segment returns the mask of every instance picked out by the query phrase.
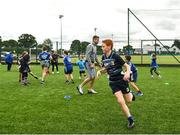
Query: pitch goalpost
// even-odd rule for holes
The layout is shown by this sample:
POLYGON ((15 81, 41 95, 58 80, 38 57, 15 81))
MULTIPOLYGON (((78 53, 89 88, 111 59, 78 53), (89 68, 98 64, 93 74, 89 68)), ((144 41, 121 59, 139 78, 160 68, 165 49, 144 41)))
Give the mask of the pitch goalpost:
MULTIPOLYGON (((130 23, 130 16, 129 15, 132 14, 133 16, 133 18, 134 16, 137 21, 138 19, 138 21, 150 34, 154 37, 156 41, 160 43, 160 45, 162 45, 173 58, 179 63, 180 63, 180 61, 174 54, 170 52, 168 48, 166 47, 165 46, 161 41, 161 40, 158 39, 156 35, 155 37, 155 35, 142 21, 136 16, 134 12, 131 12, 133 11, 128 8, 128 13, 127 11, 128 14, 128 47, 130 47, 130 25, 129 27, 130 23)), ((128 50, 128 54, 130 54, 129 49, 128 50)))

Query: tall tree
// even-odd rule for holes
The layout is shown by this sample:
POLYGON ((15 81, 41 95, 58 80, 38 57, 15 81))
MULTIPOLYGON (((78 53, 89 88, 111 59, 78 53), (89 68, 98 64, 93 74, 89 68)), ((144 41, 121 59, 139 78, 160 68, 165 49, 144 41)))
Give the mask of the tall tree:
POLYGON ((180 41, 179 40, 175 40, 172 46, 172 47, 175 46, 180 49, 180 41))
POLYGON ((133 46, 129 45, 130 46, 126 45, 128 46, 123 46, 123 50, 124 54, 128 54, 128 49, 131 55, 132 54, 133 54, 135 49, 133 49, 133 46))
POLYGON ((99 55, 103 53, 102 51, 102 47, 101 46, 97 46, 97 54, 99 55))
POLYGON ((73 41, 72 42, 72 43, 70 47, 71 51, 74 53, 75 53, 79 55, 81 52, 81 42, 79 40, 75 40, 73 41))
POLYGON ((29 34, 23 34, 19 37, 18 41, 18 45, 19 43, 20 47, 29 48, 35 47, 37 43, 36 39, 33 35, 29 34))
POLYGON ((11 48, 16 48, 18 46, 18 42, 15 40, 11 39, 9 40, 3 41, 2 43, 2 47, 11 48))
POLYGON ((44 46, 48 47, 48 50, 51 50, 53 47, 53 42, 48 38, 44 40, 42 44, 44 46))
POLYGON ((82 41, 84 42, 81 42, 81 53, 84 54, 85 54, 86 50, 86 48, 90 43, 86 41, 82 41))

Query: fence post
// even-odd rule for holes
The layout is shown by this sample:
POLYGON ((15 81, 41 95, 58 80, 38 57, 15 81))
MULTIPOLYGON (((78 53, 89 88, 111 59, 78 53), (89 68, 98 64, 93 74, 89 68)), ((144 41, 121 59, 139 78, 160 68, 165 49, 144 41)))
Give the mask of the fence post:
POLYGON ((141 39, 141 66, 143 63, 143 50, 142 45, 143 41, 141 39))

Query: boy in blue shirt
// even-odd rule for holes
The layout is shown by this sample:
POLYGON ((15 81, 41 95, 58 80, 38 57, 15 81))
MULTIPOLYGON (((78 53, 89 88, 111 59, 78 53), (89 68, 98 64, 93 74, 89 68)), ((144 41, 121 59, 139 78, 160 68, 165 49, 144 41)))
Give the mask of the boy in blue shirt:
POLYGON ((131 56, 127 55, 125 56, 126 62, 130 67, 131 72, 130 75, 129 83, 137 92, 137 96, 142 96, 143 94, 139 88, 138 88, 136 84, 138 75, 137 70, 137 69, 133 63, 131 61, 131 56))
POLYGON ((151 56, 151 60, 152 59, 150 72, 151 74, 151 78, 154 78, 153 74, 153 70, 160 79, 161 77, 161 76, 157 71, 158 65, 156 61, 157 57, 156 59, 156 54, 153 53, 151 56))
POLYGON ((79 61, 76 62, 77 66, 78 64, 79 70, 79 75, 80 73, 79 79, 81 79, 83 75, 85 79, 86 76, 85 71, 85 62, 84 57, 85 56, 81 55, 79 61))
POLYGON ((48 48, 47 50, 47 47, 43 47, 43 53, 42 51, 39 55, 39 59, 42 67, 42 77, 41 80, 42 78, 41 83, 42 84, 46 83, 45 82, 45 77, 49 74, 50 60, 50 53, 47 52, 48 48))
POLYGON ((64 51, 64 56, 63 61, 65 68, 64 66, 64 71, 66 79, 65 83, 69 83, 67 84, 71 83, 74 83, 73 78, 72 71, 73 73, 73 65, 72 65, 70 56, 68 55, 68 51, 64 51))

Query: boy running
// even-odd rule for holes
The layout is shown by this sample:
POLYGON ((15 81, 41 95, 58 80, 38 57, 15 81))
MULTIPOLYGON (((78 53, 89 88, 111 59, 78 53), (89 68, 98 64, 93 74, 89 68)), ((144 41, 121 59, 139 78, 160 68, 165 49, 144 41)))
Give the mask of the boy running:
POLYGON ((112 92, 115 96, 122 110, 126 116, 128 121, 128 128, 133 128, 134 126, 134 119, 130 112, 128 107, 126 104, 126 101, 128 102, 130 102, 135 99, 134 95, 131 93, 128 87, 128 82, 130 75, 130 68, 128 64, 124 62, 124 61, 120 56, 113 52, 112 53, 113 44, 112 40, 108 39, 103 41, 102 42, 102 48, 104 55, 102 56, 103 68, 97 72, 97 76, 99 76, 103 73, 108 73, 109 77, 109 86, 111 87, 112 91, 112 92), (123 72, 122 67, 125 67, 126 72, 125 73, 121 73, 123 72), (125 98, 126 100, 125 102, 125 98))
POLYGON ((42 68, 42 73, 41 84, 45 84, 45 77, 49 74, 50 60, 50 54, 46 51, 48 50, 47 47, 43 47, 43 52, 39 54, 39 58, 42 68))
POLYGON ((151 65, 150 74, 151 72, 151 78, 154 78, 153 74, 153 70, 155 74, 156 72, 156 74, 160 80, 161 76, 157 71, 158 65, 156 61, 157 60, 156 55, 154 52, 151 57, 152 60, 151 65))
POLYGON ((126 62, 130 67, 131 72, 130 76, 129 83, 137 92, 136 96, 137 95, 138 96, 142 96, 143 94, 139 88, 138 88, 136 84, 138 75, 137 69, 135 65, 131 62, 131 56, 129 55, 127 55, 125 56, 126 62))

